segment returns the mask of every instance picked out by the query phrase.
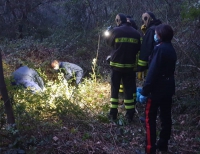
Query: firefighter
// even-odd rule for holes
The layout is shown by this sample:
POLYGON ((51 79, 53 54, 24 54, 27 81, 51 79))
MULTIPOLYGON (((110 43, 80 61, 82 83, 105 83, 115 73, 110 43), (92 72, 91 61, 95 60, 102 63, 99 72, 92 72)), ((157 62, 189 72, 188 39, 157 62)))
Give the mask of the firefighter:
MULTIPOLYGON (((133 16, 128 15, 126 16, 127 20, 127 23, 131 23, 130 24, 133 28, 137 30, 138 28, 138 27, 132 17, 133 16)), ((121 99, 121 101, 119 101, 119 103, 120 105, 124 103, 124 102, 123 98, 124 100, 123 96, 124 92, 123 88, 123 84, 121 81, 119 92, 119 99, 121 99)), ((136 93, 133 93, 133 96, 135 100, 136 98, 136 93)), ((138 51, 137 58, 138 56, 139 52, 138 51)), ((136 60, 136 65, 137 63, 137 59, 136 60)))
POLYGON ((141 43, 140 42, 140 35, 131 25, 127 23, 127 20, 125 15, 121 13, 117 14, 115 19, 116 23, 117 26, 113 28, 110 32, 110 36, 106 38, 105 38, 108 45, 112 47, 112 50, 110 55, 111 77, 111 100, 110 98, 111 106, 109 115, 112 120, 116 120, 117 119, 118 109, 118 97, 120 85, 121 80, 123 82, 124 94, 124 102, 126 110, 126 117, 128 121, 128 122, 132 122, 134 116, 135 110, 135 101, 136 101, 133 97, 133 93, 136 93, 136 72, 135 74, 136 69, 135 60, 136 60, 136 56, 140 48, 141 43))
POLYGON ((69 80, 73 78, 73 75, 75 75, 76 84, 78 85, 80 82, 83 76, 83 69, 79 66, 75 64, 67 62, 60 62, 57 60, 53 60, 51 63, 51 67, 56 70, 61 69, 61 70, 64 74, 66 80, 69 80))
POLYGON ((19 68, 15 70, 12 74, 12 76, 14 79, 14 83, 11 84, 16 85, 21 85, 25 87, 26 88, 30 88, 30 89, 33 93, 43 91, 44 89, 44 83, 42 79, 35 70, 30 68, 27 66, 20 66, 19 68))
POLYGON ((157 44, 154 49, 150 57, 150 61, 149 70, 143 87, 139 99, 140 103, 146 103, 145 114, 146 138, 146 154, 156 154, 156 147, 160 151, 168 151, 168 140, 170 139, 172 122, 171 117, 172 96, 175 94, 175 85, 174 74, 177 57, 174 47, 172 45, 171 41, 173 37, 173 31, 171 26, 165 24, 161 24, 155 28, 155 32, 154 39, 157 44), (158 109, 160 110, 161 130, 159 135, 159 139, 156 146, 156 120, 158 109))
POLYGON ((146 12, 142 14, 142 18, 143 24, 141 27, 141 29, 144 35, 143 34, 141 49, 139 54, 138 65, 138 79, 141 80, 146 76, 146 73, 141 73, 143 72, 147 72, 148 66, 148 60, 155 45, 154 36, 155 31, 155 27, 160 24, 161 24, 161 22, 158 18, 157 20, 155 16, 152 12, 146 12))
POLYGON ((127 22, 130 23, 133 28, 137 30, 138 28, 138 27, 135 22, 131 16, 127 15, 126 18, 127 18, 127 22))

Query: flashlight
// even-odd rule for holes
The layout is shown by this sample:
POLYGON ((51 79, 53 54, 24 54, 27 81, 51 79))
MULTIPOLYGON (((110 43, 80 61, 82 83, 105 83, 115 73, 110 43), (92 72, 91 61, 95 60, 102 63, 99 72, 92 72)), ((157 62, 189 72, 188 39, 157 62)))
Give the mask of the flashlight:
POLYGON ((107 28, 107 29, 104 33, 104 34, 107 38, 110 34, 110 30, 114 29, 112 28, 114 27, 110 26, 108 27, 107 28))
POLYGON ((104 33, 104 34, 107 38, 110 34, 110 33, 107 29, 104 33))

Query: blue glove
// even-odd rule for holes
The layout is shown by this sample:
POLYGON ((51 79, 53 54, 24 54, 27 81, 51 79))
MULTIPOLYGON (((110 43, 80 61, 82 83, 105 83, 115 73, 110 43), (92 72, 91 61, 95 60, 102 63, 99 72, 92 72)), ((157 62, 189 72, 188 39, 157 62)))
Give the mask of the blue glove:
POLYGON ((142 87, 137 87, 137 92, 141 93, 142 89, 142 87))
POLYGON ((143 87, 137 87, 136 92, 136 101, 139 102, 139 98, 141 94, 142 88, 143 87))
POLYGON ((142 95, 140 95, 139 100, 139 101, 141 104, 145 104, 147 100, 147 97, 142 95))
POLYGON ((139 100, 141 93, 137 91, 136 94, 136 101, 139 102, 139 100))

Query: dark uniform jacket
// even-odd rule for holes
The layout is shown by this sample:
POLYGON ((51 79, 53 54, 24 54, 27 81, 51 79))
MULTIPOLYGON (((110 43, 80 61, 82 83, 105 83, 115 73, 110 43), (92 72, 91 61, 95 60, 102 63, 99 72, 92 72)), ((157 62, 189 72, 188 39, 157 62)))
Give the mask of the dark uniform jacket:
POLYGON ((145 83, 144 84, 143 89, 141 93, 142 95, 147 96, 150 94, 157 97, 172 96, 175 92, 175 85, 174 74, 176 62, 177 58, 176 53, 171 43, 172 42, 163 42, 154 47, 154 49, 151 56, 150 57, 149 61, 150 63, 148 72, 145 83))
POLYGON ((136 56, 138 52, 140 49, 141 44, 140 41, 140 35, 130 24, 126 23, 125 23, 121 25, 121 26, 113 28, 111 32, 111 36, 107 39, 107 44, 111 46, 113 49, 111 52, 110 57, 111 55, 110 62, 110 66, 114 69, 121 71, 127 70, 127 71, 135 69, 136 71, 136 56))
POLYGON ((161 22, 160 20, 156 20, 152 22, 147 29, 146 33, 145 34, 142 39, 142 43, 140 52, 138 62, 138 70, 139 72, 148 69, 148 62, 149 56, 150 56, 155 45, 154 37, 155 31, 156 26, 162 23, 161 22))

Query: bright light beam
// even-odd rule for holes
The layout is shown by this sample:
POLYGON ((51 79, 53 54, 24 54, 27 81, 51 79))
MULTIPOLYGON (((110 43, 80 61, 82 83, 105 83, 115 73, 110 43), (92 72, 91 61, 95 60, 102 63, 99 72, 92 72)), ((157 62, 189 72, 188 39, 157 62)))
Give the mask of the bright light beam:
POLYGON ((107 29, 104 33, 105 36, 109 36, 110 34, 108 30, 107 29))

